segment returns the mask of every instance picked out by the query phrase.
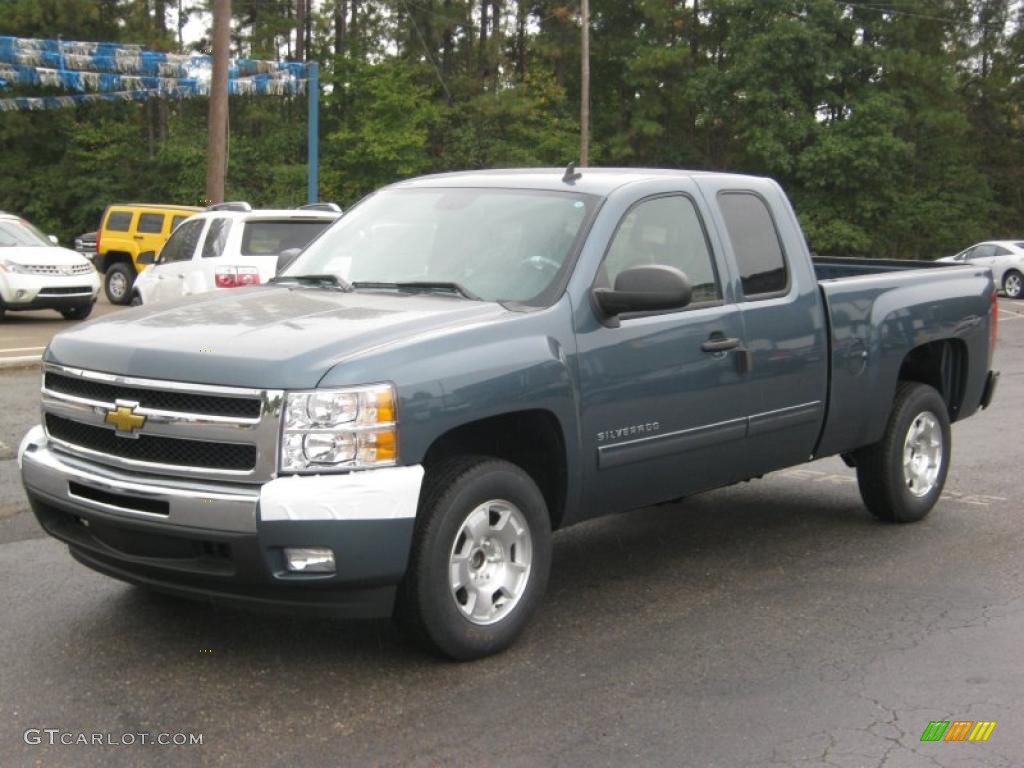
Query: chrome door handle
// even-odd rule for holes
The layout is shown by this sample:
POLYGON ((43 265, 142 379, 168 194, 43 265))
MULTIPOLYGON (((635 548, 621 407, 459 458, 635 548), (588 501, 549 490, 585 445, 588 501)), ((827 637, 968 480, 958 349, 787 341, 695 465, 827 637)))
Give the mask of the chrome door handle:
POLYGON ((737 348, 740 344, 739 338, 724 338, 714 337, 702 343, 701 348, 704 352, 715 353, 727 351, 737 348))

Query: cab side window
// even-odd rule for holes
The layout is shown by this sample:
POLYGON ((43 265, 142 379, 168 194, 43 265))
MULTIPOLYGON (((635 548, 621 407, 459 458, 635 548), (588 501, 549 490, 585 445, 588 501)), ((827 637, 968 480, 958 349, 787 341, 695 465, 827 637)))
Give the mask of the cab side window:
POLYGON ((159 263, 162 265, 177 262, 187 261, 192 258, 201 235, 204 224, 204 221, 187 221, 177 228, 167 241, 160 253, 159 263))
POLYGON ((144 213, 140 214, 137 226, 137 231, 141 233, 150 233, 161 234, 163 227, 165 218, 163 214, 144 213))
POLYGON ((677 268, 686 274, 692 287, 691 305, 722 300, 722 295, 712 255, 700 217, 691 199, 681 194, 646 199, 637 204, 626 213, 617 229, 598 274, 597 282, 600 287, 614 287, 616 279, 621 272, 634 267, 648 265, 665 265, 677 268))
POLYGON ((172 232, 184 221, 188 220, 189 216, 174 216, 172 220, 171 229, 172 232))
POLYGON ((780 238, 768 206, 760 196, 747 192, 721 192, 718 198, 720 207, 740 273, 743 292, 748 301, 779 295, 787 290, 789 283, 788 269, 780 238))

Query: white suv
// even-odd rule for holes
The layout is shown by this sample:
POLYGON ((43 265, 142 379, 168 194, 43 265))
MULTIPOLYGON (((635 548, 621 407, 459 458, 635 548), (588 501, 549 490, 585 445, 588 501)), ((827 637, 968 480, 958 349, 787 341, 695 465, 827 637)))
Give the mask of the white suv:
POLYGON ((47 236, 20 217, 0 212, 0 321, 6 311, 54 309, 70 320, 85 319, 91 312, 100 287, 99 276, 90 262, 74 251, 59 246, 53 236, 47 236))
POLYGON ((303 248, 342 215, 341 210, 332 204, 319 204, 292 210, 254 210, 244 203, 227 203, 213 207, 186 220, 175 229, 156 258, 149 253, 140 254, 139 264, 153 264, 144 269, 133 284, 133 304, 153 304, 220 289, 248 286, 265 282, 275 275, 278 257, 282 251, 303 248))

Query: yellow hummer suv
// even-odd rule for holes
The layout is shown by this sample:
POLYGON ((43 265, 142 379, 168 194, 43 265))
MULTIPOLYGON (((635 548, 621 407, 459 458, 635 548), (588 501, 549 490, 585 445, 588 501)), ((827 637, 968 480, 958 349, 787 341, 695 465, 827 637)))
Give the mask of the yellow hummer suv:
POLYGON ((138 265, 138 255, 148 251, 158 252, 173 230, 183 221, 203 209, 192 206, 129 203, 109 205, 104 212, 97 235, 96 254, 94 261, 95 268, 104 275, 104 289, 109 301, 114 304, 129 304, 132 296, 132 286, 137 275, 145 265, 138 265))

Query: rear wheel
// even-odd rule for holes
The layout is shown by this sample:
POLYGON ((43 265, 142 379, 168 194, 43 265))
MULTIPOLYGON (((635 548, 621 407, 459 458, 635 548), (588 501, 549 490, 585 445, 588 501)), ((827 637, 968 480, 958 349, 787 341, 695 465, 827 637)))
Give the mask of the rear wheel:
POLYGON ((135 277, 134 269, 131 265, 123 262, 118 262, 108 267, 105 277, 104 287, 107 298, 112 304, 125 305, 130 302, 131 290, 135 277))
POLYGON ((517 638, 540 603, 547 583, 551 557, 550 519, 543 495, 527 473, 509 462, 481 457, 466 457, 445 462, 428 472, 420 505, 410 564, 398 601, 396 617, 430 648, 450 658, 467 661, 504 650, 517 638))
POLYGON ((66 320, 84 320, 90 315, 93 309, 93 304, 80 305, 63 309, 59 311, 66 320))
POLYGON ((905 523, 921 520, 929 513, 941 495, 948 472, 951 443, 950 423, 945 402, 934 388, 917 382, 902 382, 899 386, 885 433, 878 443, 858 451, 856 455, 858 484, 863 501, 873 515, 883 521, 905 523))
POLYGON ((1024 293, 1024 277, 1019 271, 1011 270, 1004 275, 1003 286, 1004 293, 1008 298, 1015 299, 1020 299, 1024 293))

